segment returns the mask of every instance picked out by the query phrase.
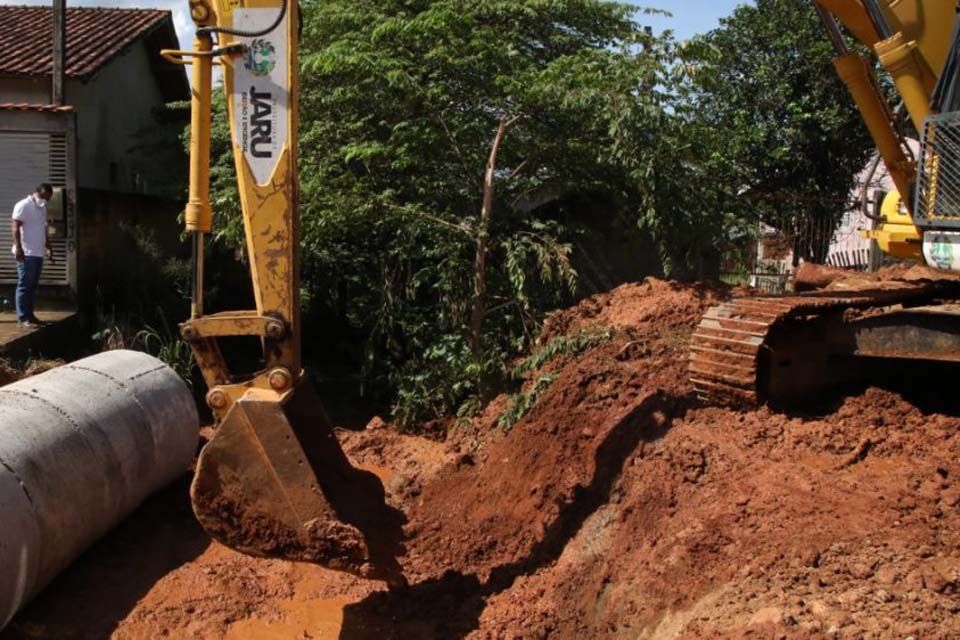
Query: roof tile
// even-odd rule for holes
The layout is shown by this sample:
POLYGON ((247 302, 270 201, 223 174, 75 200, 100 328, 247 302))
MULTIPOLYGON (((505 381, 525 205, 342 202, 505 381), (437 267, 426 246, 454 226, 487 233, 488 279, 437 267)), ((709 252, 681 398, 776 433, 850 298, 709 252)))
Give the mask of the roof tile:
MULTIPOLYGON (((169 11, 148 9, 102 8, 76 8, 67 8, 66 22, 67 40, 66 73, 67 77, 84 78, 91 75, 135 40, 171 18, 169 11)), ((0 6, 0 76, 31 77, 52 75, 52 27, 53 11, 51 7, 35 6, 0 6)))
POLYGON ((68 105, 35 104, 21 103, 0 103, 0 111, 28 111, 51 112, 68 112, 73 111, 73 107, 68 105))

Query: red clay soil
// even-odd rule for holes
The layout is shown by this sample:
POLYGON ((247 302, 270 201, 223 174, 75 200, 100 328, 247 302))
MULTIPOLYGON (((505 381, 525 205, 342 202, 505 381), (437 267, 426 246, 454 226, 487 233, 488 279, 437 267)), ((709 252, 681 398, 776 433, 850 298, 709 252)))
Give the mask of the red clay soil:
POLYGON ((794 289, 798 292, 822 289, 842 291, 847 290, 883 288, 888 285, 895 285, 899 282, 933 281, 944 282, 957 282, 960 278, 960 274, 933 269, 924 265, 905 263, 894 264, 874 272, 852 272, 833 267, 811 263, 802 263, 794 274, 793 281, 794 289))
POLYGON ((339 434, 350 458, 386 478, 388 500, 407 514, 405 570, 412 586, 403 593, 388 593, 382 585, 305 564, 247 558, 209 541, 191 518, 184 483, 155 498, 83 558, 15 619, 0 638, 497 638, 960 638, 960 403, 911 401, 890 390, 870 389, 843 398, 821 399, 802 416, 765 409, 744 412, 698 405, 686 380, 686 342, 703 309, 729 294, 726 290, 649 280, 594 297, 549 319, 542 343, 602 327, 610 330, 611 339, 581 354, 560 356, 540 368, 558 376, 527 414, 508 430, 497 426, 497 417, 512 401, 501 396, 474 423, 453 428, 444 443, 405 435, 377 420, 364 432, 339 434))

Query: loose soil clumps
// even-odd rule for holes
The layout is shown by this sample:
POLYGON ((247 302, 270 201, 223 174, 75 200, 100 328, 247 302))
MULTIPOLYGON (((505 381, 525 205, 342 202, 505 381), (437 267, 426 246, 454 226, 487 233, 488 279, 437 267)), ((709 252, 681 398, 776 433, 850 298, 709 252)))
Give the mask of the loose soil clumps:
POLYGON ((499 419, 517 400, 502 395, 469 423, 452 426, 444 442, 407 435, 377 419, 365 431, 338 433, 350 459, 384 479, 388 502, 408 515, 400 560, 411 587, 391 594, 380 584, 302 564, 243 557, 207 540, 190 518, 181 487, 155 499, 83 559, 15 620, 0 638, 166 637, 229 638, 734 638, 753 637, 956 638, 960 602, 960 409, 922 407, 891 391, 872 388, 830 400, 818 399, 816 412, 739 411, 699 404, 687 379, 687 341, 704 310, 731 295, 725 287, 679 285, 652 279, 591 298, 548 319, 538 349, 543 353, 556 339, 603 334, 585 350, 561 352, 539 361, 524 388, 547 379, 527 411, 507 427, 499 419), (107 593, 91 602, 89 592, 107 593))

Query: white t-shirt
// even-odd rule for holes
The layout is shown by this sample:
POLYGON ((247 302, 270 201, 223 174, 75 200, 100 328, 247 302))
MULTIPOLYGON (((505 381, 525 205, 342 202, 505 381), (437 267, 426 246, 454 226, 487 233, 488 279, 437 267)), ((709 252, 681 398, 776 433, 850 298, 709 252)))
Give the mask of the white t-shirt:
MULTIPOLYGON (((34 195, 31 195, 16 203, 11 219, 21 222, 21 243, 26 256, 44 257, 46 246, 46 201, 34 195)), ((12 252, 16 254, 16 245, 12 246, 12 252)))

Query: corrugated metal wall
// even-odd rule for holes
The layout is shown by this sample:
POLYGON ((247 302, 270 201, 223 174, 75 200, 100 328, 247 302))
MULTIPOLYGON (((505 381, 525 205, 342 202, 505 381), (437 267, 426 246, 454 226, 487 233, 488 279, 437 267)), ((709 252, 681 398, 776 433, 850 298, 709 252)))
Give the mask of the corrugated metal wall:
MULTIPOLYGON (((67 136, 62 133, 0 131, 0 284, 16 283, 16 262, 11 251, 9 223, 15 203, 33 191, 34 187, 41 182, 49 182, 55 187, 66 188, 68 183, 68 151, 67 136)), ((41 278, 41 285, 65 286, 70 284, 70 275, 68 271, 68 229, 74 225, 68 225, 66 219, 55 219, 51 216, 48 221, 55 231, 51 238, 53 260, 46 261, 41 278)), ((64 217, 68 208, 64 207, 64 217)))

